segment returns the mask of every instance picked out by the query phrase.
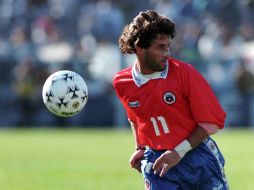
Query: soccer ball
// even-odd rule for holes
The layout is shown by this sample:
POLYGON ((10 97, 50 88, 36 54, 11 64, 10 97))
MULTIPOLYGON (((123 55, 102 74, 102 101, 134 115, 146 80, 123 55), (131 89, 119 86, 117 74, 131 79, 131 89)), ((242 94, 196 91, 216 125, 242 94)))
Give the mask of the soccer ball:
POLYGON ((48 77, 44 84, 42 91, 43 102, 50 112, 58 116, 65 117, 70 117, 75 115, 81 111, 87 103, 88 97, 88 91, 86 83, 82 77, 78 74, 72 71, 65 70, 61 70, 54 73, 48 77))

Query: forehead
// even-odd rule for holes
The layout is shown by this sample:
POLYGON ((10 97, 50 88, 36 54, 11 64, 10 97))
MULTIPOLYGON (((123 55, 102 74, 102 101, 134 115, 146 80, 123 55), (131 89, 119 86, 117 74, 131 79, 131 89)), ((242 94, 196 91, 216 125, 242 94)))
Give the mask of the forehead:
POLYGON ((157 34, 156 38, 152 41, 152 45, 161 44, 170 44, 171 40, 170 36, 163 34, 157 34))

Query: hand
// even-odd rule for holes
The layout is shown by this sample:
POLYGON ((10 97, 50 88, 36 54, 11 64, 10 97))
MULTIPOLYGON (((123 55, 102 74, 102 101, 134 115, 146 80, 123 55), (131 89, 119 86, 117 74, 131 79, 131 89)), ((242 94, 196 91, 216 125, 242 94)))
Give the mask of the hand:
POLYGON ((174 150, 170 151, 171 150, 168 150, 162 154, 159 158, 157 158, 153 166, 154 172, 155 175, 159 174, 160 178, 161 177, 171 168, 178 163, 181 159, 180 155, 174 150))
POLYGON ((144 157, 144 151, 146 150, 142 149, 138 149, 140 150, 136 150, 131 156, 131 157, 129 161, 131 168, 133 168, 137 170, 137 171, 141 173, 141 161, 144 157))

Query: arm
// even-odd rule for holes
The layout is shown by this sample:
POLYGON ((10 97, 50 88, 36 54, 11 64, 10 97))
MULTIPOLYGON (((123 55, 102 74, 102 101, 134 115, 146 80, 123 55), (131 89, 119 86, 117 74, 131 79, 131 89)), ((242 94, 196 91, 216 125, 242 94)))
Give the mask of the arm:
POLYGON ((197 128, 191 136, 179 144, 175 149, 175 151, 179 154, 181 158, 190 150, 198 145, 205 139, 210 135, 217 133, 219 129, 218 125, 212 123, 208 123, 202 122, 203 123, 199 123, 197 128))
POLYGON ((190 144, 191 147, 194 148, 199 145, 202 141, 206 139, 209 135, 207 132, 203 127, 199 125, 197 128, 187 140, 190 144))
POLYGON ((131 168, 133 168, 139 171, 140 173, 141 171, 141 160, 143 159, 144 155, 144 150, 145 150, 144 146, 141 145, 139 141, 137 127, 136 123, 130 120, 129 120, 132 130, 134 136, 135 144, 135 150, 133 154, 132 154, 130 159, 129 161, 131 168))
POLYGON ((135 145, 135 149, 143 148, 145 147, 141 145, 138 138, 137 124, 133 121, 132 122, 129 118, 128 120, 131 126, 132 132, 134 136, 135 145))
POLYGON ((198 126, 194 132, 186 139, 183 141, 177 146, 176 146, 174 150, 168 150, 158 158, 155 162, 153 166, 154 172, 156 174, 161 173, 158 175, 162 176, 172 167, 177 164, 186 153, 197 146, 210 135, 211 131, 215 131, 217 130, 215 130, 218 126, 214 124, 201 123, 201 126, 198 126), (214 126, 215 129, 211 129, 210 133, 207 129, 206 131, 207 126, 214 126))

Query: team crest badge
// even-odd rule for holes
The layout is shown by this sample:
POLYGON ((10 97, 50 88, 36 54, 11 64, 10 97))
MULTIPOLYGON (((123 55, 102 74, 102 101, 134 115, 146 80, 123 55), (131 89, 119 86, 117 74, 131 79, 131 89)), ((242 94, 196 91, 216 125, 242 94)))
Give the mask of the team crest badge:
POLYGON ((174 94, 170 92, 166 92, 164 95, 163 100, 164 98, 164 102, 170 105, 174 103, 176 100, 176 98, 174 94))
POLYGON ((150 190, 151 188, 150 181, 147 179, 144 180, 145 184, 145 190, 150 190))

